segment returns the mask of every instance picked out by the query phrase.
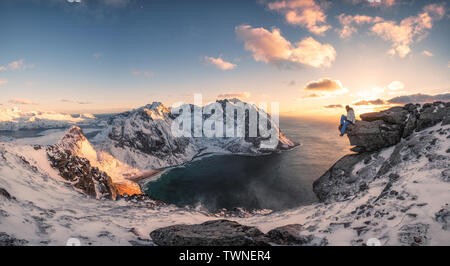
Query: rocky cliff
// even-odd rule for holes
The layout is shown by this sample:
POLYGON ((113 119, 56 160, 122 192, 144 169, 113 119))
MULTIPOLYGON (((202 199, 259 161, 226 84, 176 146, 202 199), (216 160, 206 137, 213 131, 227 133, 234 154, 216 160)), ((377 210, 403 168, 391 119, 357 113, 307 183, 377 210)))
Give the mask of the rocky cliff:
POLYGON ((391 178, 399 175, 391 170, 397 166, 414 159, 427 158, 430 164, 436 161, 443 161, 435 167, 442 168, 448 165, 448 154, 440 154, 438 149, 448 146, 448 139, 442 137, 448 135, 448 129, 442 126, 450 124, 450 103, 436 102, 422 105, 416 104, 408 104, 403 107, 394 107, 384 111, 359 115, 363 121, 357 121, 355 125, 350 125, 347 134, 351 144, 357 146, 351 149, 360 153, 346 155, 337 162, 313 184, 314 191, 320 200, 345 199, 367 189, 368 185, 372 180, 386 176, 390 173, 391 178), (435 132, 425 133, 420 131, 439 124, 435 132))
POLYGON ((414 131, 420 131, 426 128, 437 124, 443 122, 444 125, 450 123, 450 102, 436 102, 434 103, 427 103, 422 106, 418 104, 408 104, 403 107, 393 107, 385 111, 362 114, 360 116, 362 120, 358 120, 355 125, 348 125, 347 135, 351 145, 355 145, 353 150, 358 152, 369 151, 374 151, 397 144, 402 138, 406 138, 411 135, 414 131))

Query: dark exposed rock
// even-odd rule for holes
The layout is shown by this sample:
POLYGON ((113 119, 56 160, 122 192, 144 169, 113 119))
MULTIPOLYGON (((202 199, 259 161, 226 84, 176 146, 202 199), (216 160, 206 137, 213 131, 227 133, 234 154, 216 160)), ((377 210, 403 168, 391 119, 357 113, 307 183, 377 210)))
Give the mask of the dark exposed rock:
POLYGON ((27 240, 21 239, 16 238, 7 234, 3 232, 0 232, 0 246, 22 246, 27 244, 28 242, 27 240))
POLYGON ((446 122, 450 114, 450 108, 448 107, 442 107, 445 105, 441 104, 435 104, 425 107, 425 104, 423 107, 420 113, 419 120, 418 118, 417 125, 417 130, 419 131, 431 126, 432 126, 440 122, 445 118, 446 118, 446 122))
POLYGON ((390 124, 386 123, 381 120, 377 120, 372 122, 362 121, 358 121, 353 125, 349 125, 347 133, 351 145, 354 145, 361 148, 365 151, 375 151, 380 149, 384 147, 392 146, 399 142, 402 136, 402 126, 395 124, 390 124))
POLYGON ((10 198, 11 200, 11 195, 9 193, 6 189, 0 187, 0 196, 2 196, 9 200, 10 198))
POLYGON ((58 170, 61 176, 66 180, 72 183, 73 186, 89 196, 100 199, 116 199, 117 193, 111 179, 105 172, 101 171, 96 167, 92 167, 88 159, 72 155, 69 150, 64 150, 58 146, 54 145, 47 148, 47 156, 51 164, 51 166, 58 170))
POLYGON ((427 233, 430 226, 428 224, 416 223, 418 224, 413 224, 405 225, 400 228, 399 237, 399 241, 404 244, 407 245, 415 246, 424 245, 427 243, 428 237, 427 233))
MULTIPOLYGON (((321 201, 338 201, 347 200, 359 193, 364 193, 374 179, 388 178, 388 182, 385 188, 375 200, 375 202, 385 198, 394 198, 404 201, 407 197, 396 191, 391 191, 392 183, 399 179, 401 173, 393 169, 403 162, 418 160, 423 157, 427 158, 430 163, 443 168, 442 175, 444 181, 450 180, 450 174, 446 169, 445 163, 448 156, 435 152, 442 147, 442 140, 436 137, 436 132, 447 132, 444 128, 437 128, 432 134, 424 133, 418 133, 410 136, 401 141, 402 129, 401 124, 391 124, 385 121, 393 122, 404 116, 405 111, 409 112, 405 117, 417 117, 412 113, 417 111, 417 106, 409 105, 409 107, 390 108, 388 112, 367 115, 362 117, 373 122, 357 121, 356 125, 350 126, 348 136, 352 144, 357 145, 353 148, 364 150, 362 153, 346 155, 336 162, 332 167, 313 183, 313 191, 321 201), (387 149, 379 151, 382 147, 393 146, 391 150, 387 149), (402 113, 396 116, 394 112, 402 113)), ((436 103, 425 106, 425 110, 432 108, 436 110, 448 108, 441 104, 436 103)))
POLYGON ((280 227, 270 230, 267 234, 263 234, 257 227, 245 226, 233 221, 225 220, 213 220, 201 224, 191 225, 175 225, 154 230, 149 234, 155 244, 162 246, 265 246, 273 244, 280 245, 294 245, 317 246, 323 246, 328 244, 328 239, 316 237, 312 235, 302 234, 303 229, 301 225, 297 224, 293 224, 280 227))
POLYGON ((392 124, 398 124, 400 125, 405 124, 407 116, 409 112, 402 107, 394 107, 387 110, 378 112, 369 113, 361 114, 360 116, 363 121, 371 122, 379 120, 381 120, 387 123, 392 124))
POLYGON ((328 244, 327 238, 318 238, 312 235, 302 235, 301 233, 302 229, 302 225, 298 224, 292 224, 273 229, 269 231, 266 235, 270 240, 270 242, 281 245, 296 245, 319 246, 323 246, 328 244))
POLYGON ((354 154, 346 155, 334 164, 329 170, 313 183, 313 190, 319 199, 323 201, 330 198, 337 199, 344 199, 358 192, 363 185, 362 180, 358 180, 352 173, 354 166, 361 161, 363 161, 367 158, 370 158, 370 155, 366 153, 354 154))
POLYGON ((402 138, 406 138, 411 135, 414 131, 420 131, 424 129, 435 125, 441 122, 445 125, 450 123, 450 107, 446 104, 439 101, 434 103, 424 104, 419 111, 419 105, 412 104, 408 104, 403 107, 394 107, 384 111, 361 114, 360 116, 362 120, 348 126, 347 131, 347 135, 350 141, 350 145, 357 146, 351 149, 356 152, 370 151, 374 151, 397 144, 402 138))
POLYGON ((154 230, 150 234, 150 236, 157 245, 164 246, 261 246, 268 245, 268 240, 260 230, 255 227, 245 226, 233 221, 225 220, 213 220, 201 224, 191 225, 175 225, 154 230))
POLYGON ((450 230, 449 223, 450 225, 450 208, 447 203, 447 205, 445 206, 435 214, 435 220, 440 223, 442 224, 442 229, 446 230, 450 230))

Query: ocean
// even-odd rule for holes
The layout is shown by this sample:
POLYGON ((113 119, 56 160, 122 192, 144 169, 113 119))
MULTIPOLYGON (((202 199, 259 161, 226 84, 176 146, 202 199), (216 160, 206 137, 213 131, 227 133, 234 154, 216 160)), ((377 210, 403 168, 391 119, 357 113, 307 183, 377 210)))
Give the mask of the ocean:
POLYGON ((338 122, 323 121, 289 117, 280 117, 280 127, 287 137, 301 145, 289 151, 261 156, 214 155, 195 160, 182 166, 169 169, 162 173, 158 179, 145 183, 145 192, 152 197, 180 207, 190 206, 194 207, 201 206, 213 212, 224 208, 231 209, 239 207, 249 210, 269 209, 275 211, 284 210, 313 203, 318 200, 312 190, 312 184, 341 157, 351 152, 348 137, 340 137, 337 128, 338 122))

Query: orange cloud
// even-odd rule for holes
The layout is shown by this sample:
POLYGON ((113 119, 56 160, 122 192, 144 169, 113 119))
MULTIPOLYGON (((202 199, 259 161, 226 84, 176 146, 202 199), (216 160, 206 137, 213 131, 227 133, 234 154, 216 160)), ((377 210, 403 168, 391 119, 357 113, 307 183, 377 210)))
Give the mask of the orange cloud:
POLYGON ((283 14, 284 14, 286 20, 289 24, 298 25, 307 28, 311 32, 315 34, 321 35, 325 34, 323 33, 332 27, 326 24, 326 15, 323 10, 324 9, 313 0, 283 0, 274 2, 268 4, 268 8, 271 10, 275 10, 283 14))
POLYGON ((279 29, 275 28, 270 31, 263 28, 253 28, 248 25, 243 25, 236 27, 236 35, 245 42, 245 49, 253 53, 253 57, 256 61, 260 61, 277 65, 287 62, 299 64, 303 64, 318 68, 319 67, 330 67, 336 56, 336 50, 329 44, 322 44, 311 37, 307 37, 299 42, 292 44, 282 36, 279 29))
POLYGON ((380 99, 372 100, 363 100, 353 103, 353 104, 357 106, 364 105, 385 105, 386 103, 385 101, 379 98, 380 99))
POLYGON ((434 54, 432 52, 425 50, 421 53, 423 54, 430 57, 434 56, 434 54))
POLYGON ((327 105, 323 107, 326 108, 331 109, 338 108, 343 108, 343 105, 339 104, 330 104, 332 105, 327 105))
POLYGON ((220 94, 216 97, 219 99, 229 98, 233 98, 246 99, 250 97, 252 95, 248 92, 240 92, 238 93, 228 93, 220 94))
POLYGON ((216 58, 212 57, 205 56, 204 60, 207 65, 211 65, 215 66, 220 69, 225 71, 228 70, 234 69, 236 66, 236 64, 224 61, 221 57, 216 58))
POLYGON ((3 85, 7 83, 9 81, 2 79, 0 79, 0 85, 3 85))
POLYGON ((312 81, 306 84, 306 85, 303 89, 304 91, 313 92, 302 97, 305 98, 317 98, 322 97, 333 96, 346 93, 349 91, 341 85, 343 84, 338 80, 334 80, 327 78, 323 78, 316 81, 312 81))
POLYGON ((29 100, 23 99, 14 98, 14 99, 9 100, 9 103, 15 104, 30 105, 35 105, 39 104, 35 102, 29 100))

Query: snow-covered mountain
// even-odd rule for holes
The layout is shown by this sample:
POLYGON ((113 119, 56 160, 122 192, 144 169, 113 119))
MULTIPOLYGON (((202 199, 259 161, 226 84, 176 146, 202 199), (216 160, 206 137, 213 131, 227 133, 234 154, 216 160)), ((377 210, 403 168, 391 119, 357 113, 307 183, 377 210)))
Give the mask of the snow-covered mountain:
POLYGON ((95 116, 89 113, 77 115, 72 115, 54 112, 28 111, 23 111, 15 107, 13 108, 0 110, 0 130, 10 130, 12 131, 24 129, 38 129, 57 128, 68 127, 72 125, 91 125, 98 122, 95 116))
MULTIPOLYGON (((109 119, 107 127, 93 140, 97 149, 110 154, 122 162, 139 169, 153 169, 182 164, 191 160, 199 154, 210 153, 259 154, 264 152, 288 149, 297 145, 283 135, 276 124, 271 119, 268 123, 279 133, 278 144, 271 148, 265 148, 260 144, 264 138, 260 136, 254 137, 195 137, 194 133, 196 129, 192 127, 192 135, 187 137, 176 137, 172 132, 172 125, 177 116, 162 104, 158 102, 150 104, 134 110, 116 115, 109 119)), ((229 118, 225 112, 223 118, 219 123, 235 125, 237 120, 234 116, 229 118)), ((242 103, 238 100, 223 100, 218 102, 223 106, 227 103, 238 109, 242 107, 236 103, 242 103)), ((267 114, 254 105, 250 105, 259 116, 267 114)), ((189 104, 188 109, 199 108, 189 104)), ((204 121, 210 117, 203 115, 204 121)), ((211 108, 207 104, 203 109, 211 108)), ((244 115, 246 110, 240 110, 244 115)))
MULTIPOLYGON (((388 112, 367 116, 373 121, 366 123, 358 123, 349 136, 357 138, 359 147, 370 147, 371 151, 344 156, 314 183, 314 189, 321 202, 284 211, 256 213, 237 212, 226 218, 247 226, 255 226, 278 244, 313 245, 363 245, 377 240, 383 245, 450 245, 450 181, 450 117, 448 104, 437 103, 410 109, 415 117, 414 128, 391 146, 372 149, 377 144, 385 144, 375 139, 377 133, 384 137, 390 127, 389 137, 397 140, 396 134, 404 135, 405 127, 391 125, 407 125, 407 121, 391 120, 410 107, 393 109, 388 112), (288 226, 273 231, 279 226, 288 226)), ((74 127, 55 145, 45 147, 16 144, 11 142, 0 142, 0 244, 21 245, 64 245, 69 237, 79 238, 83 245, 117 245, 154 244, 150 233, 169 224, 197 224, 231 214, 223 213, 218 216, 198 209, 188 209, 169 206, 145 197, 118 197, 113 201, 118 190, 114 183, 127 178, 118 174, 123 171, 138 174, 141 169, 135 168, 100 149, 102 141, 92 145, 84 136, 79 128, 74 127)), ((137 121, 149 131, 140 137, 148 137, 153 130, 162 130, 166 127, 164 121, 154 121, 160 118, 173 119, 161 105, 152 105, 112 118, 101 140, 118 144, 123 139, 123 146, 131 150, 137 121), (118 139, 108 137, 115 127, 119 130, 118 139), (119 133, 126 128, 131 129, 125 134, 119 133)), ((181 145, 163 134, 151 140, 137 139, 145 142, 136 144, 140 154, 145 155, 145 143, 162 143, 166 145, 181 145)), ((164 243, 168 230, 158 230, 158 243, 164 243)), ((185 147, 192 146, 195 151, 200 144, 189 138, 185 147)), ((176 149, 167 148, 167 156, 171 157, 176 149)), ((150 149, 148 155, 155 157, 162 156, 150 149)), ((404 119, 412 119, 410 114, 404 119)))

